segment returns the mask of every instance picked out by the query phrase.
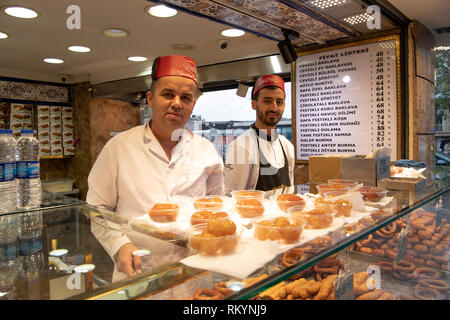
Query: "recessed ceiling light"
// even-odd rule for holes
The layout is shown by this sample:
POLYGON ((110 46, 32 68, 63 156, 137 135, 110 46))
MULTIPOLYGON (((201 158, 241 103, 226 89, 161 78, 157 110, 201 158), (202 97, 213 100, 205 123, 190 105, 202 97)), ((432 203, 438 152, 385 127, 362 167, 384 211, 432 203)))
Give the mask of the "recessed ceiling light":
POLYGON ((132 56, 128 57, 128 59, 129 61, 138 62, 146 61, 148 58, 141 56, 132 56))
POLYGON ((308 2, 310 3, 310 4, 321 9, 325 9, 329 8, 334 7, 345 4, 347 0, 312 0, 308 2))
POLYGON ((82 46, 69 46, 67 49, 74 52, 78 52, 83 53, 90 52, 91 50, 90 48, 82 46))
POLYGON ((345 83, 349 83, 351 81, 351 77, 347 75, 345 75, 342 79, 343 82, 345 83))
POLYGON ((64 62, 63 60, 55 58, 47 58, 43 59, 44 62, 54 64, 60 64, 64 62))
POLYGON ((123 29, 115 28, 109 28, 102 31, 102 33, 103 35, 114 38, 119 38, 128 36, 131 33, 128 31, 123 29))
POLYGON ((67 249, 57 249, 55 250, 54 250, 50 252, 49 253, 50 257, 51 256, 57 257, 65 255, 69 252, 68 251, 67 249))
POLYGON ((93 264, 81 264, 83 265, 79 265, 74 268, 74 271, 78 273, 86 273, 95 269, 95 265, 93 264))
POLYGON ((0 33, 0 39, 4 39, 8 38, 8 34, 1 32, 0 33))
POLYGON ((142 250, 137 250, 133 251, 133 253, 131 254, 138 256, 145 256, 150 254, 151 252, 150 250, 144 249, 140 249, 142 250))
POLYGON ((227 37, 239 37, 244 35, 245 33, 244 31, 237 29, 228 29, 221 32, 221 35, 227 37))
POLYGON ((363 14, 360 14, 345 18, 343 20, 348 23, 353 25, 356 24, 363 23, 367 21, 372 20, 373 18, 372 16, 366 13, 361 13, 363 14))
POLYGON ((28 8, 17 6, 8 6, 3 8, 4 12, 9 15, 14 17, 28 19, 36 18, 39 14, 34 10, 28 8))
POLYGON ((147 12, 152 15, 158 17, 163 17, 163 18, 175 16, 177 14, 177 10, 175 10, 164 5, 159 5, 155 6, 146 8, 147 12))

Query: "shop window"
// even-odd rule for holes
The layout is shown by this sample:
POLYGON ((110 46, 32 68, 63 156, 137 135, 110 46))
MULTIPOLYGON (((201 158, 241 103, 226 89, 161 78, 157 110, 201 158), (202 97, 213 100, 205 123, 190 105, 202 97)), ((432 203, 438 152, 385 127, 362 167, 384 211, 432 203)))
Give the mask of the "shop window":
MULTIPOLYGON (((228 89, 205 92, 198 100, 195 106, 190 120, 187 125, 189 129, 211 141, 220 155, 224 158, 228 144, 238 136, 246 131, 256 118, 256 114, 251 105, 251 89, 250 87, 245 98, 236 95, 237 89, 228 89)), ((291 115, 292 111, 291 102, 291 86, 290 82, 285 82, 286 95, 285 108, 282 118, 277 126, 277 131, 292 141, 291 115)))

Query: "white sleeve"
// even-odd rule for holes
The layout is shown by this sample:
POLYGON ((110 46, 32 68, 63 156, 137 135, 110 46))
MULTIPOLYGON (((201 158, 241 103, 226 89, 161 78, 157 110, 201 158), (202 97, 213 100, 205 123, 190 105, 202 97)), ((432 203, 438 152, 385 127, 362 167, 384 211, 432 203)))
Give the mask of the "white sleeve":
POLYGON ((118 162, 112 154, 109 143, 107 143, 102 150, 94 164, 88 176, 88 190, 86 200, 88 204, 114 211, 117 203, 117 178, 118 162))
POLYGON ((283 138, 284 142, 283 144, 285 149, 286 155, 288 161, 289 169, 289 177, 291 182, 291 186, 286 190, 285 189, 285 193, 296 193, 295 183, 294 179, 295 167, 295 153, 294 146, 287 138, 283 138))
POLYGON ((236 140, 232 142, 227 150, 226 155, 224 173, 225 193, 228 197, 231 193, 231 191, 240 190, 245 190, 248 184, 251 168, 250 160, 250 156, 248 150, 242 146, 239 145, 236 140))
MULTIPOLYGON (((107 143, 94 164, 88 177, 88 185, 89 189, 87 195, 86 202, 91 205, 102 209, 106 209, 110 211, 114 211, 117 203, 117 191, 118 193, 117 179, 118 161, 112 154, 109 143, 107 143)), ((111 230, 105 227, 108 222, 98 217, 91 217, 91 231, 97 239, 102 245, 113 260, 118 250, 125 244, 131 242, 129 239, 120 232, 111 230)))
POLYGON ((224 195, 224 191, 223 170, 223 163, 221 159, 219 157, 220 163, 216 164, 213 168, 212 172, 209 173, 206 183, 206 195, 224 195))

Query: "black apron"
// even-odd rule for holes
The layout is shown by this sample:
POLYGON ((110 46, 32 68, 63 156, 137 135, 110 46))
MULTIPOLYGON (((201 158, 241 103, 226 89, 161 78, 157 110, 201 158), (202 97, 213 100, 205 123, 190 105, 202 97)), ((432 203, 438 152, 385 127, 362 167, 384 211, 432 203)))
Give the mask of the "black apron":
MULTIPOLYGON (((259 130, 252 124, 251 128, 255 130, 257 136, 257 140, 259 156, 259 174, 257 184, 254 190, 268 191, 272 190, 291 186, 291 183, 289 175, 289 167, 288 160, 283 147, 280 140, 279 141, 281 148, 283 152, 284 160, 284 165, 282 168, 278 169, 272 166, 261 151, 258 138, 259 134, 259 130)), ((266 139, 270 141, 269 135, 266 139)))

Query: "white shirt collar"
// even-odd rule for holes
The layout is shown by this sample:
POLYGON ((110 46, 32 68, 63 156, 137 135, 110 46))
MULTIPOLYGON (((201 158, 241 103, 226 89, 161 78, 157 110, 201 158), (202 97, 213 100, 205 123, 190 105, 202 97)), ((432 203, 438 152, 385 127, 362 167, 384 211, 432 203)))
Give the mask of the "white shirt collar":
MULTIPOLYGON (((152 120, 149 120, 144 126, 144 143, 149 143, 154 140, 158 141, 156 137, 151 129, 150 124, 152 120)), ((184 142, 189 142, 191 141, 193 136, 193 132, 190 130, 186 128, 184 128, 182 133, 179 139, 179 142, 183 141, 184 142)))
MULTIPOLYGON (((154 153, 166 161, 168 161, 167 157, 161 145, 156 137, 150 127, 150 119, 144 127, 144 144, 148 145, 148 150, 154 153)), ((173 148, 170 163, 176 162, 183 154, 182 150, 186 150, 184 146, 189 143, 190 143, 193 137, 193 132, 186 128, 181 132, 180 137, 176 146, 173 148)))

